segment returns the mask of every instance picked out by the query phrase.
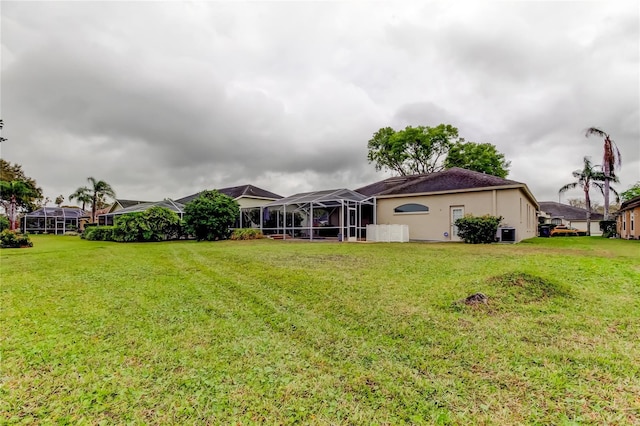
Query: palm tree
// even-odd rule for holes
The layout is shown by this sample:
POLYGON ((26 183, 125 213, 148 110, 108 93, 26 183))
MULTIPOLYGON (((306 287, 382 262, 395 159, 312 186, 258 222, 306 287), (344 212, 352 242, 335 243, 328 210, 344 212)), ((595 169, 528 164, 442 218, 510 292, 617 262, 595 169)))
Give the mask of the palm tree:
POLYGON ((602 166, 604 175, 604 220, 609 221, 609 201, 610 181, 612 180, 616 181, 615 173, 616 167, 620 169, 621 163, 621 155, 614 141, 611 139, 609 134, 600 129, 593 127, 587 129, 585 136, 596 135, 604 138, 604 143, 603 162, 602 166))
POLYGON ((101 197, 107 196, 113 198, 116 196, 115 192, 110 185, 106 182, 101 180, 97 180, 93 177, 89 177, 88 180, 91 184, 89 189, 91 197, 92 209, 92 223, 95 222, 96 208, 98 201, 101 197))
POLYGON ((9 217, 10 225, 10 230, 13 231, 17 229, 17 207, 18 201, 26 198, 33 197, 34 195, 32 188, 23 181, 15 180, 13 181, 0 181, 0 191, 2 194, 2 200, 5 200, 3 203, 9 217), (5 203, 7 199, 9 202, 5 203))
POLYGON ((591 210, 590 189, 593 187, 598 188, 603 194, 604 192, 603 183, 605 179, 604 173, 599 170, 599 166, 593 166, 589 157, 585 156, 583 160, 584 162, 583 170, 576 170, 572 172, 573 177, 577 180, 565 185, 559 189, 559 195, 571 189, 579 187, 584 191, 586 209, 587 211, 587 235, 590 235, 591 223, 591 210))
POLYGON ((92 199, 91 191, 88 187, 84 186, 85 187, 79 187, 74 193, 69 196, 69 201, 75 199, 82 204, 82 210, 85 210, 86 203, 91 203, 93 198, 92 199))

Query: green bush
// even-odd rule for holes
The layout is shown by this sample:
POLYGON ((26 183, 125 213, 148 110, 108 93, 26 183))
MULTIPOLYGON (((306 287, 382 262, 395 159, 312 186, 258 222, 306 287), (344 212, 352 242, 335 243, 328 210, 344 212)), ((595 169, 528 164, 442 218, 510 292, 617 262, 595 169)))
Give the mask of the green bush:
POLYGON ((599 226, 603 237, 608 238, 617 235, 617 228, 616 221, 614 220, 604 221, 604 220, 599 222, 599 226))
POLYGON ((465 215, 464 217, 456 220, 455 224, 458 228, 458 235, 465 243, 478 244, 486 244, 496 242, 496 235, 498 227, 502 219, 502 217, 487 215, 476 217, 472 215, 465 215))
POLYGON ((17 248, 32 247, 33 245, 29 238, 26 234, 22 234, 6 229, 0 233, 0 248, 17 248))
POLYGON ((220 193, 215 191, 205 191, 197 198, 185 205, 184 225, 186 233, 193 236, 199 241, 205 240, 211 241, 229 238, 230 228, 235 222, 240 213, 238 203, 230 197, 220 193))
POLYGON ((0 232, 10 228, 10 226, 9 219, 5 216, 0 216, 0 232))
POLYGON ((115 241, 124 242, 147 242, 160 241, 178 238, 181 233, 181 221, 177 214, 166 208, 157 206, 149 209, 143 212, 125 214, 116 218, 115 223, 116 229, 114 235, 115 241))
POLYGON ((93 226, 85 228, 81 238, 92 241, 114 241, 115 226, 93 226))
POLYGON ((241 229, 235 229, 232 233, 230 239, 233 240, 247 240, 260 239, 265 238, 263 234, 259 229, 249 228, 243 228, 241 229))

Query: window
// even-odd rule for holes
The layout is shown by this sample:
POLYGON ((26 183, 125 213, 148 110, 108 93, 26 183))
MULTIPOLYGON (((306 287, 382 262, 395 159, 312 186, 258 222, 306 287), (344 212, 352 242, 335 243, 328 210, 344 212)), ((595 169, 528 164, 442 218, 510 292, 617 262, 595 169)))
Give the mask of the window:
POLYGON ((562 219, 560 218, 554 218, 552 219, 551 220, 551 224, 560 225, 562 224, 562 219))
POLYGON ((430 209, 426 206, 421 204, 412 203, 408 203, 410 204, 405 204, 397 207, 394 209, 394 213, 428 213, 430 209))

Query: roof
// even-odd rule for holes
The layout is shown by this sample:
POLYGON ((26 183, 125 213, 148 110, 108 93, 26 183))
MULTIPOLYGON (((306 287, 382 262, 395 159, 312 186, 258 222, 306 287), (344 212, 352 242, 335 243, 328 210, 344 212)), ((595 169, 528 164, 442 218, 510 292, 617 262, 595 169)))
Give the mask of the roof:
POLYGON ((60 207, 43 207, 39 209, 29 213, 25 214, 26 217, 48 217, 71 218, 71 219, 78 218, 89 217, 91 214, 85 211, 80 208, 60 207))
POLYGON ((120 204, 121 207, 124 208, 130 207, 137 204, 145 203, 149 203, 149 201, 131 200, 118 199, 117 198, 116 203, 120 204))
MULTIPOLYGON (((539 201, 540 210, 548 214, 552 217, 560 217, 569 220, 586 220, 587 216, 587 210, 582 208, 550 201, 539 201)), ((603 214, 592 212, 591 217, 592 220, 603 220, 603 214)))
POLYGON ((635 208, 640 207, 640 195, 635 197, 622 203, 619 210, 620 211, 630 210, 635 208))
MULTIPOLYGON (((274 200, 283 198, 282 196, 251 185, 242 185, 239 186, 217 189, 217 191, 234 199, 237 199, 242 197, 265 198, 274 200)), ((203 191, 175 200, 179 203, 186 204, 200 196, 203 191)))
POLYGON ((357 192, 344 188, 342 189, 335 189, 300 193, 281 199, 277 200, 265 205, 265 207, 271 207, 289 205, 297 205, 314 204, 323 207, 329 207, 341 205, 343 201, 361 202, 365 202, 369 197, 357 192))
POLYGON ((174 201, 170 199, 165 199, 165 200, 154 202, 142 202, 117 211, 104 214, 99 216, 112 216, 125 214, 130 213, 143 212, 153 207, 163 207, 168 209, 177 213, 184 213, 184 205, 180 203, 174 201))
POLYGON ((446 192, 494 187, 515 186, 527 186, 523 183, 498 177, 491 175, 455 167, 438 172, 427 174, 393 177, 372 184, 355 190, 362 194, 369 196, 399 195, 438 192, 446 192))

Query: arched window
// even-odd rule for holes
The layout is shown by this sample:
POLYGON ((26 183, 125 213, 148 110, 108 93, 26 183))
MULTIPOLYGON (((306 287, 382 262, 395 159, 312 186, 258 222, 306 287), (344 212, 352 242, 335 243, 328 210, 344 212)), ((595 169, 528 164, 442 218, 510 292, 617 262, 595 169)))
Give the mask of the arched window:
POLYGON ((397 207, 394 209, 394 213, 428 213, 430 209, 426 206, 421 204, 412 203, 408 203, 410 204, 405 204, 397 207))

